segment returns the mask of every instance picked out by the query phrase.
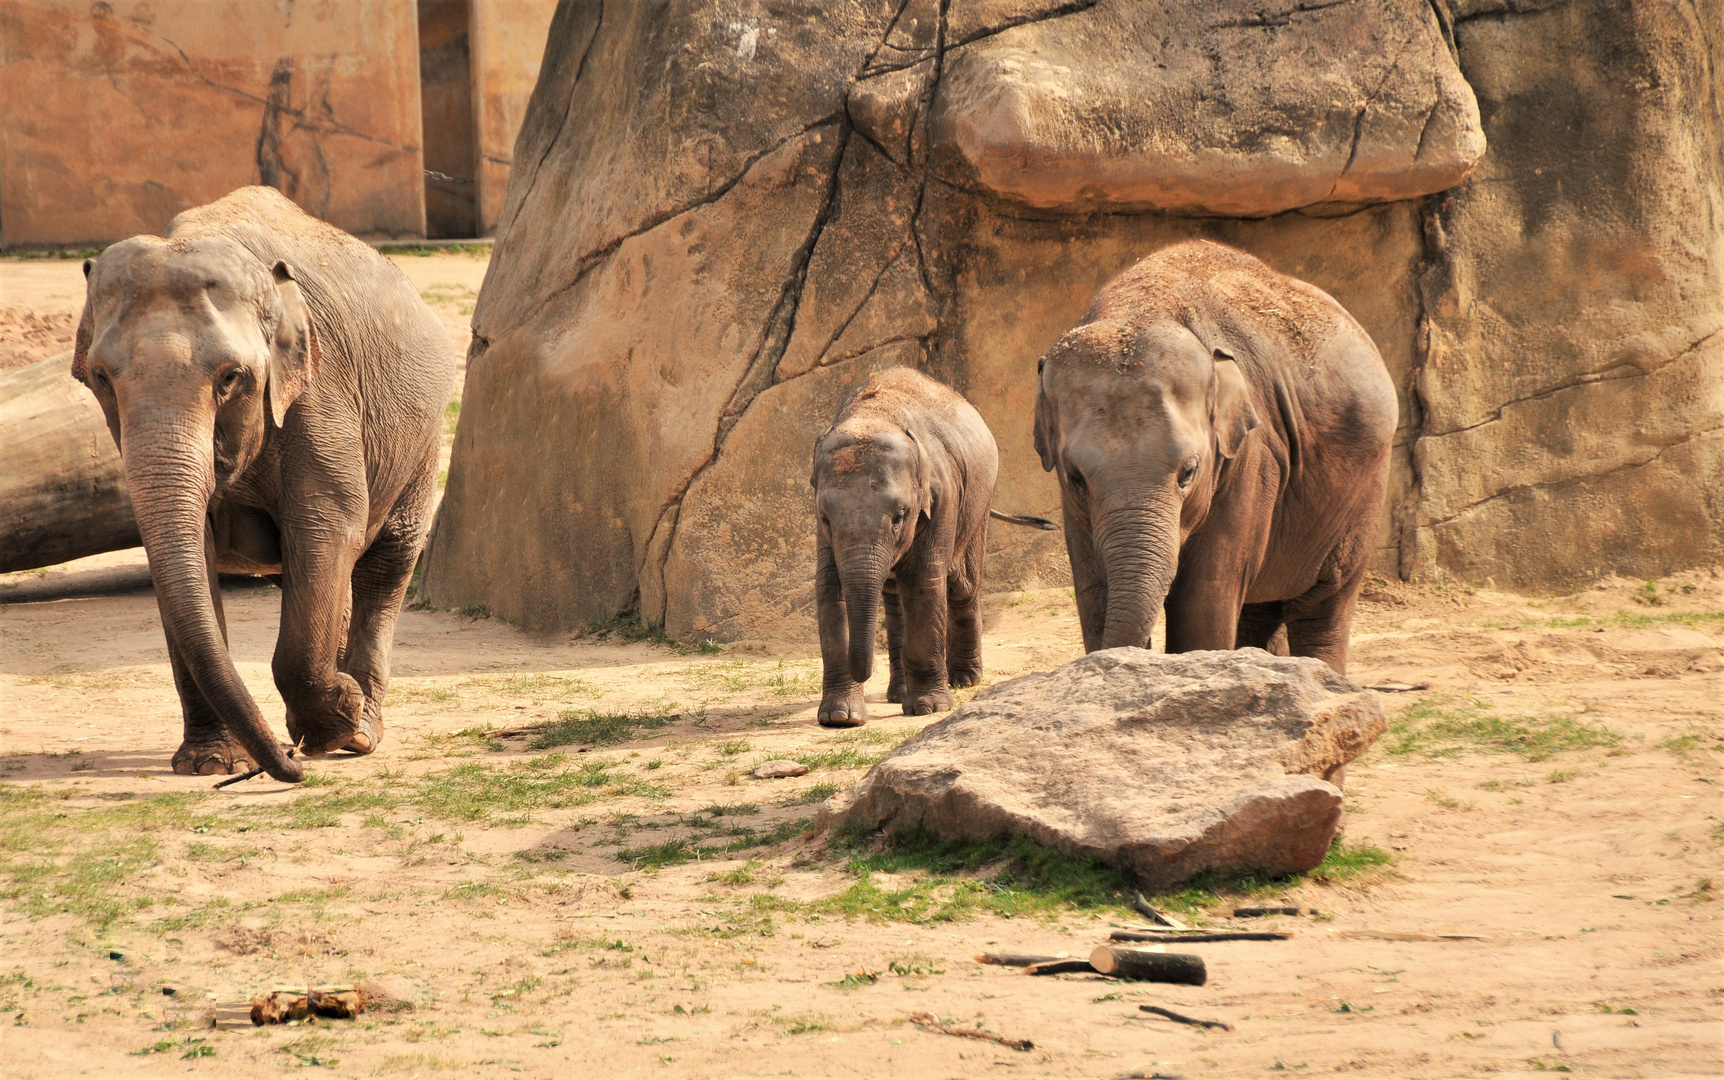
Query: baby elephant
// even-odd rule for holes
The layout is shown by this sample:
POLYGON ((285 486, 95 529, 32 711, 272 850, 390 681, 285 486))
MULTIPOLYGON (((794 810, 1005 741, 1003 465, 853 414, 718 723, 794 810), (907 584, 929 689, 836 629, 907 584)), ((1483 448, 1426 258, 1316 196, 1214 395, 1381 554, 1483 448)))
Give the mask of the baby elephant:
POLYGON ((973 685, 981 678, 979 599, 990 509, 998 468, 996 442, 977 411, 958 393, 915 370, 899 367, 876 374, 843 405, 829 430, 816 441, 811 482, 816 491, 818 563, 816 585, 824 675, 818 722, 825 727, 857 727, 867 721, 862 686, 872 675, 878 606, 884 594, 890 668, 889 701, 902 703, 904 715, 921 715, 952 708, 951 688, 973 685))
POLYGON ((148 558, 184 719, 184 741, 172 759, 176 773, 227 773, 260 765, 279 781, 302 780, 302 765, 285 754, 234 666, 227 645, 217 571, 281 575, 281 624, 272 667, 291 737, 312 757, 338 749, 368 753, 380 742, 394 626, 431 516, 443 409, 453 378, 454 348, 449 336, 397 267, 360 241, 307 215, 273 188, 250 187, 177 216, 164 239, 142 235, 115 244, 85 266, 88 296, 77 331, 72 371, 101 404, 123 460, 130 496, 148 558))

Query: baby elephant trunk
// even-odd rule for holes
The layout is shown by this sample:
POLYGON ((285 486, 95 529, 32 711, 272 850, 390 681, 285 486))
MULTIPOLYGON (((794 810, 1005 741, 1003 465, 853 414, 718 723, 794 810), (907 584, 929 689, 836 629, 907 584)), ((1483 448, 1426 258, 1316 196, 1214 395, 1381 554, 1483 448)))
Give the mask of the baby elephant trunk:
POLYGON ((860 559, 846 565, 841 572, 848 623, 848 662, 851 678, 858 684, 865 684, 871 676, 874 659, 875 634, 882 591, 884 572, 879 559, 860 559))

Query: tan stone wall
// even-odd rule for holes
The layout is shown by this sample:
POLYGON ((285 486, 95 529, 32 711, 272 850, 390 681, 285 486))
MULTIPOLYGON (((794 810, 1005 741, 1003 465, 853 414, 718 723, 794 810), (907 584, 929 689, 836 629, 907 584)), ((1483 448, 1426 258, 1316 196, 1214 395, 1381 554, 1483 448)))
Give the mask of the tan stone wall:
POLYGON ((175 0, 171 4, 144 0, 25 0, 7 5, 0 22, 0 244, 7 246, 101 242, 163 229, 175 214, 248 184, 276 185, 309 212, 357 235, 412 238, 424 234, 417 20, 414 0, 175 0))
POLYGON ((474 88, 474 109, 478 151, 475 177, 479 212, 479 236, 494 233, 502 214, 514 144, 539 74, 548 28, 557 6, 555 0, 472 0, 470 42, 474 88))

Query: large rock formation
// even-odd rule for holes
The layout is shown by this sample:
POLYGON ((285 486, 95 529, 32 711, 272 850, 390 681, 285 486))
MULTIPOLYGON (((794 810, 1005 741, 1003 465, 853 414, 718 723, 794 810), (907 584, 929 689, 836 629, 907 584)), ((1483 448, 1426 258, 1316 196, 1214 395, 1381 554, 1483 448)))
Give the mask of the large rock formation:
MULTIPOLYGON (((1411 577, 1442 572, 1537 587, 1612 569, 1645 574, 1724 557, 1718 321, 1724 308, 1724 167, 1718 106, 1724 0, 1543 0, 1269 5, 1257 0, 908 0, 779 5, 682 0, 651 12, 582 2, 560 8, 520 140, 493 264, 477 308, 467 388, 444 510, 429 553, 424 591, 438 604, 480 604, 531 627, 566 628, 632 611, 680 636, 811 637, 813 531, 806 473, 811 444, 847 391, 884 364, 914 363, 967 393, 1000 441, 1002 508, 1054 516, 1059 496, 1030 446, 1034 359, 1076 321, 1098 286, 1151 250, 1196 235, 1232 243, 1333 293, 1373 335, 1403 393, 1396 475, 1380 541, 1379 568, 1411 577)), ((989 555, 996 587, 1065 580, 1059 537, 996 528, 989 555)))
POLYGON ((1310 870, 1323 859, 1340 824, 1343 794, 1328 779, 1371 744, 1386 728, 1381 705, 1366 692, 1315 659, 1274 657, 1258 649, 1161 655, 1135 648, 1093 653, 1051 672, 1023 676, 987 690, 890 752, 849 792, 832 797, 821 819, 867 829, 922 830, 942 839, 978 842, 1020 836, 1129 870, 1146 887, 1167 890, 1201 873, 1286 875, 1310 870))

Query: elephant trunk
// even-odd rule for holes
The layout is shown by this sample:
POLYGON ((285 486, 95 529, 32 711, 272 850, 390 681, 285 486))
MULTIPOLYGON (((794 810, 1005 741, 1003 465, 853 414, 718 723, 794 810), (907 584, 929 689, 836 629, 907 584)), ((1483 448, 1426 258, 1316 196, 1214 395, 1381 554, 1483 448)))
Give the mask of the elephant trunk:
POLYGON ((1179 505, 1175 503, 1169 507, 1142 504, 1116 509, 1102 517, 1096 530, 1096 549, 1105 574, 1107 589, 1107 603, 1100 648, 1131 647, 1146 648, 1177 569, 1178 549, 1179 505))
POLYGON ((875 647, 875 635, 884 577, 884 562, 876 552, 870 552, 862 556, 846 560, 841 570, 841 579, 848 621, 848 661, 851 678, 858 684, 865 684, 872 675, 875 647))
POLYGON ((258 764, 277 780, 294 783, 303 780, 303 766, 286 755, 233 666, 211 594, 215 576, 207 513, 215 488, 213 417, 200 426, 181 417, 165 423, 135 422, 122 424, 122 456, 135 515, 147 554, 164 629, 206 701, 258 764))

